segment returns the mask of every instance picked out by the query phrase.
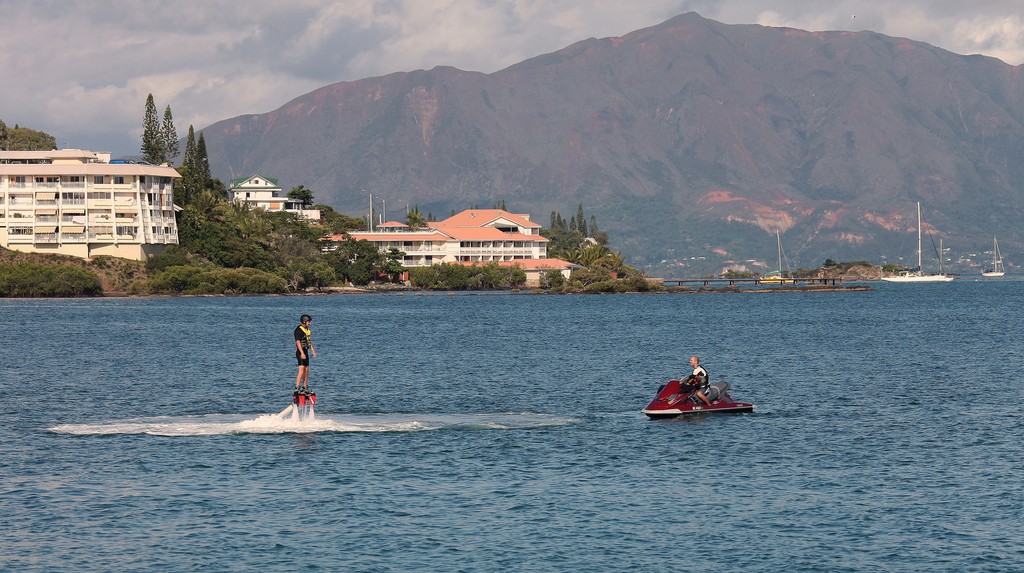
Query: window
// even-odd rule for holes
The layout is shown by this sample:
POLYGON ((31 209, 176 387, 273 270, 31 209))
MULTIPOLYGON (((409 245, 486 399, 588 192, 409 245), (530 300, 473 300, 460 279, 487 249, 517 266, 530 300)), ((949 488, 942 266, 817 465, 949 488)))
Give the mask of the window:
POLYGON ((123 185, 124 183, 124 177, 122 176, 114 176, 113 179, 113 183, 119 185, 123 185))
POLYGON ((62 204, 69 205, 81 205, 85 203, 85 193, 81 192, 61 192, 61 200, 62 204))
POLYGON ((93 183, 99 185, 103 184, 105 178, 101 175, 97 175, 93 177, 93 183))

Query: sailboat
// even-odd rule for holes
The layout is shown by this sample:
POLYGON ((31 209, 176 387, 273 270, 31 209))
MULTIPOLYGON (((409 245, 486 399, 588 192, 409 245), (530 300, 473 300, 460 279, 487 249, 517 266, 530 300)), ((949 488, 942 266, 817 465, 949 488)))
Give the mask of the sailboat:
POLYGON ((993 243, 993 260, 992 267, 984 271, 982 275, 986 277, 1003 277, 1005 273, 1003 263, 996 238, 994 236, 993 243))
POLYGON ((782 268, 782 262, 781 239, 780 234, 777 230, 778 267, 778 271, 772 271, 767 273, 759 279, 760 283, 765 284, 781 284, 794 283, 794 279, 787 279, 783 277, 782 268))
POLYGON ((917 250, 917 266, 915 270, 901 272, 900 274, 886 277, 882 277, 882 281, 893 282, 948 282, 953 280, 953 277, 941 273, 937 274, 924 274, 922 271, 922 231, 920 202, 917 202, 917 233, 918 237, 917 250))

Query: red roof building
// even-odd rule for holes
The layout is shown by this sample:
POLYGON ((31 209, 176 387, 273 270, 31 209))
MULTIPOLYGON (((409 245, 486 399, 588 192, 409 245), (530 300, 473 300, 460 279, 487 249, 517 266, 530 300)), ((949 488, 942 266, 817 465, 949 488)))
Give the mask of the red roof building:
MULTIPOLYGON (((541 225, 530 221, 529 214, 515 214, 499 209, 473 209, 463 211, 443 221, 430 222, 423 228, 414 230, 401 223, 390 221, 379 226, 375 231, 350 233, 351 239, 372 241, 383 253, 394 247, 403 253, 403 266, 408 267, 420 267, 443 263, 478 264, 495 262, 503 266, 519 265, 527 274, 527 285, 539 284, 541 274, 553 269, 561 270, 567 278, 574 265, 566 261, 547 258, 547 238, 540 235, 541 225)), ((337 241, 344 240, 344 235, 332 235, 329 240, 337 241)))

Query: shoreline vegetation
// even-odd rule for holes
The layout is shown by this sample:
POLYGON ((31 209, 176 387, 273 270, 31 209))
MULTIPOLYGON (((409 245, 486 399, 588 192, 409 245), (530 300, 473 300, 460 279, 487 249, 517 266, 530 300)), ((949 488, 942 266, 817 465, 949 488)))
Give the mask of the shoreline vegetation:
MULTIPOLYGON (((180 214, 179 243, 141 262, 102 255, 87 260, 63 255, 14 251, 0 247, 0 297, 17 298, 64 297, 127 297, 208 295, 304 295, 370 292, 526 291, 547 294, 761 292, 820 292, 864 290, 860 287, 815 284, 667 286, 625 263, 625 257, 609 248, 607 234, 597 230, 595 217, 587 226, 582 203, 570 223, 553 211, 551 226, 540 231, 549 240, 548 255, 578 265, 567 278, 557 269, 541 274, 538 284, 528 286, 526 273, 518 266, 504 267, 492 262, 472 264, 442 263, 427 267, 404 268, 401 264, 404 253, 394 248, 385 253, 366 240, 352 240, 348 233, 360 228, 364 221, 334 211, 329 205, 317 205, 325 217, 321 224, 313 224, 289 213, 269 212, 230 202, 207 189, 180 214), (326 241, 323 237, 341 233, 346 240, 326 241)), ((879 279, 882 269, 866 262, 836 263, 828 259, 820 269, 800 269, 785 278, 830 279, 853 282, 879 279)), ((728 272, 700 278, 716 280, 757 278, 757 274, 728 272)))
MULTIPOLYGON (((828 285, 819 284, 755 286, 663 286, 656 280, 634 275, 623 279, 610 277, 585 284, 566 284, 547 277, 547 285, 527 288, 520 269, 499 269, 496 264, 467 267, 460 265, 440 265, 423 269, 423 273, 433 280, 411 280, 410 284, 368 281, 365 285, 331 284, 293 288, 279 275, 253 268, 193 267, 175 264, 152 273, 152 263, 102 256, 87 260, 59 255, 18 252, 0 248, 0 298, 83 298, 282 295, 309 296, 379 293, 420 295, 424 294, 464 292, 481 293, 487 291, 535 294, 697 294, 807 292, 844 292, 874 290, 868 284, 828 285), (458 281, 443 277, 445 269, 460 276, 458 281)), ((876 280, 851 275, 847 282, 865 283, 876 280)))

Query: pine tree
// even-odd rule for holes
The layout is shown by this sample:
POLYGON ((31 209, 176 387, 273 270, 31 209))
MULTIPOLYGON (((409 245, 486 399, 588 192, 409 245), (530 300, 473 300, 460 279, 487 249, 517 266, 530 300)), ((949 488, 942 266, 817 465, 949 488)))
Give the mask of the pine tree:
POLYGON ((163 122, 160 133, 164 155, 164 160, 172 163, 179 153, 179 146, 177 133, 173 121, 171 107, 168 105, 165 110, 163 118, 163 122))
POLYGON ((177 188, 176 197, 178 204, 182 206, 190 204, 193 198, 197 196, 202 187, 200 181, 201 173, 197 166, 196 159, 196 146, 194 128, 190 124, 187 136, 185 150, 180 168, 180 173, 182 177, 177 188))
POLYGON ((165 161, 159 121, 153 95, 150 93, 147 98, 145 106, 145 110, 141 148, 142 158, 145 161, 154 164, 159 164, 165 161))
POLYGON ((581 233, 584 237, 588 237, 589 235, 587 231, 587 225, 582 202, 581 202, 578 207, 576 218, 575 217, 578 227, 576 227, 581 233))
POLYGON ((213 187, 213 181, 210 169, 206 146, 204 136, 202 132, 200 132, 196 147, 196 165, 201 176, 202 185, 204 189, 213 187))
POLYGON ((189 125, 186 141, 185 151, 183 156, 181 166, 187 168, 195 168, 196 152, 196 145, 193 125, 189 125))

